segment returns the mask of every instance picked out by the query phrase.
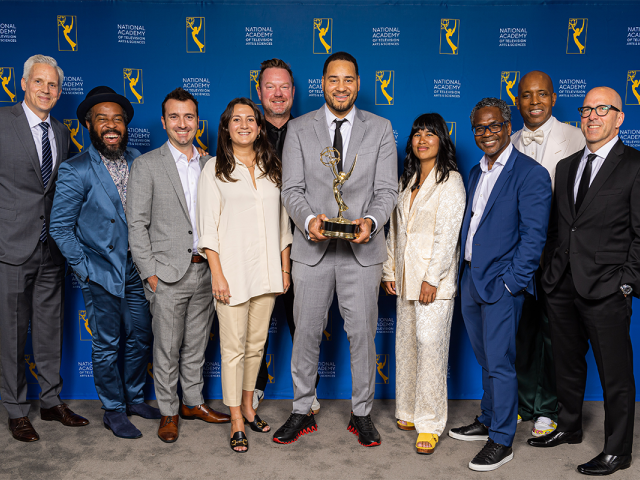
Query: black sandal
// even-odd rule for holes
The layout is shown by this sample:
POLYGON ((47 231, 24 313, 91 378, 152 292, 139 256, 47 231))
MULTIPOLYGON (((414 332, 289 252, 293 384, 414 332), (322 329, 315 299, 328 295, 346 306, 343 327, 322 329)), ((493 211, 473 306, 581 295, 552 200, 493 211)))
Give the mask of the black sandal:
POLYGON ((257 412, 254 417, 254 420, 250 422, 246 419, 246 416, 244 419, 246 424, 247 423, 254 432, 265 433, 266 433, 271 430, 265 431, 264 428, 269 426, 267 422, 262 420, 261 419, 258 415, 257 412))
POLYGON ((249 447, 248 440, 244 432, 238 431, 233 434, 233 436, 230 440, 230 447, 234 452, 239 453, 246 453, 249 447), (246 447, 246 450, 236 450, 235 447, 246 447))

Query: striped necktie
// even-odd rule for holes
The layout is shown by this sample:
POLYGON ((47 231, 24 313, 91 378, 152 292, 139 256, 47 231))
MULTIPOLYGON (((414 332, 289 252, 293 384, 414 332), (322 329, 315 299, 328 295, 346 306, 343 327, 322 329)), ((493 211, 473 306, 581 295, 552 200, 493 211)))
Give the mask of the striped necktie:
MULTIPOLYGON (((42 138, 42 152, 41 175, 45 191, 49 182, 52 172, 53 161, 51 147, 48 135, 49 123, 43 122, 38 125, 43 129, 42 138)), ((45 242, 47 239, 47 233, 46 218, 43 222, 42 230, 40 236, 40 241, 45 242)))

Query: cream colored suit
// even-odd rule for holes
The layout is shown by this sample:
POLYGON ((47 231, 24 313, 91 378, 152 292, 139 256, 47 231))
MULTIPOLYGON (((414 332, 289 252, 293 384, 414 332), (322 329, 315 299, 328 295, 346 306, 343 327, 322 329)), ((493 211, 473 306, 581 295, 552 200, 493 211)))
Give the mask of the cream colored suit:
MULTIPOLYGON (((550 175, 553 189, 555 186, 555 172, 557 163, 562 159, 570 156, 585 147, 585 139, 580 129, 558 121, 554 116, 550 120, 552 123, 550 133, 540 164, 546 168, 550 175)), ((521 152, 526 154, 524 145, 522 141, 522 135, 523 129, 512 134, 511 139, 515 148, 521 152)))
MULTIPOLYGON (((387 243, 388 258, 383 267, 383 281, 395 281, 397 296, 396 363, 396 418, 415 423, 418 433, 442 434, 447 420, 447 371, 450 331, 457 284, 457 273, 460 250, 459 237, 466 201, 465 188, 460 174, 452 170, 447 181, 436 185, 435 168, 423 183, 410 209, 411 188, 399 191, 397 207, 392 215, 387 243), (436 301, 426 305, 418 303, 423 280, 437 288, 436 301)), ((413 185, 415 177, 408 184, 413 185)))

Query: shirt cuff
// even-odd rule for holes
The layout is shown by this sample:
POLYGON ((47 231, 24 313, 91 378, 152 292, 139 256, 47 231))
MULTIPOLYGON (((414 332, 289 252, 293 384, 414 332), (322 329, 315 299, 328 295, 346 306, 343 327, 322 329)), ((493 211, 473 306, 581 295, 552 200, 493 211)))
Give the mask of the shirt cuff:
POLYGON ((368 215, 363 218, 367 219, 368 218, 372 220, 373 224, 372 225, 371 233, 370 234, 370 239, 377 231, 377 223, 376 219, 372 216, 370 215, 368 215))
POLYGON ((310 240, 309 231, 309 227, 308 229, 309 223, 310 221, 316 217, 313 215, 309 215, 305 221, 305 231, 307 239, 308 240, 310 240))

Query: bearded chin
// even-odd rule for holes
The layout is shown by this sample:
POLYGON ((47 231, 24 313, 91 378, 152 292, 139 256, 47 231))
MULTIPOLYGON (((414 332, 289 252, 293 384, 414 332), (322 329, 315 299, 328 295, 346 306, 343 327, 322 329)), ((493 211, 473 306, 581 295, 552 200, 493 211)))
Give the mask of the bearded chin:
POLYGON ((339 112, 343 112, 348 110, 354 105, 356 101, 358 96, 358 92, 355 92, 351 102, 347 102, 341 105, 337 102, 334 102, 333 99, 325 94, 325 100, 335 111, 339 112))
POLYGON ((98 132, 93 127, 93 125, 89 124, 90 126, 89 130, 91 142, 101 155, 110 160, 117 160, 123 156, 128 144, 128 129, 125 129, 124 133, 121 138, 119 144, 112 146, 105 144, 98 132))

